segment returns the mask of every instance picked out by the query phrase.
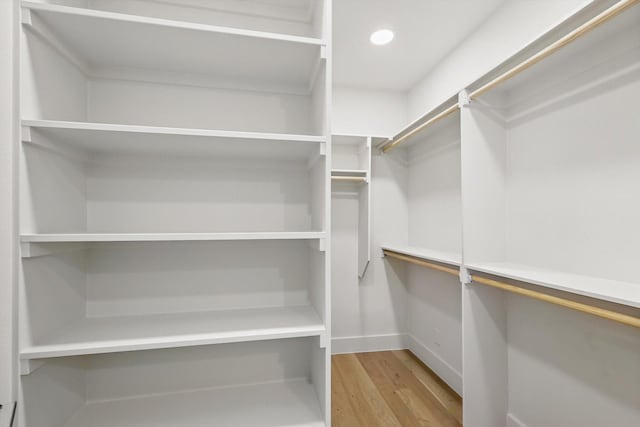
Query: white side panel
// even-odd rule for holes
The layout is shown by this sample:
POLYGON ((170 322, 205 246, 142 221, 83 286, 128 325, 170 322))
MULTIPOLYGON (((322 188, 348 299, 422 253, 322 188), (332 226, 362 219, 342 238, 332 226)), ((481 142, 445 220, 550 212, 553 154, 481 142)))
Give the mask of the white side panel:
POLYGON ((83 406, 85 402, 85 361, 80 358, 62 358, 49 361, 44 365, 29 375, 21 377, 21 392, 18 418, 19 422, 18 427, 39 427, 44 426, 63 427, 72 414, 83 406))
POLYGON ((476 104, 461 110, 462 195, 462 209, 464 245, 463 259, 468 263, 478 259, 502 260, 505 256, 505 227, 506 165, 505 128, 501 120, 490 111, 476 104))
POLYGON ((83 73, 57 50, 52 47, 52 43, 58 43, 54 40, 47 41, 32 32, 23 30, 21 37, 21 76, 20 80, 21 94, 21 118, 28 119, 73 120, 84 121, 87 117, 87 86, 86 79, 83 73))
POLYGON ((370 194, 371 190, 370 185, 367 185, 363 188, 361 188, 358 194, 358 215, 357 238, 358 242, 357 251, 357 256, 358 260, 357 265, 357 274, 358 278, 363 279, 368 268, 371 258, 371 244, 370 240, 371 236, 371 217, 370 194))
POLYGON ((508 407, 508 381, 507 314, 506 296, 504 292, 481 285, 464 285, 462 290, 463 350, 462 356, 463 382, 463 407, 465 427, 505 427, 508 407))
POLYGON ((86 309, 85 272, 85 254, 81 251, 75 251, 60 254, 55 257, 49 256, 31 259, 24 259, 22 265, 22 274, 20 286, 20 336, 21 348, 29 346, 35 342, 67 325, 84 317, 86 309))
POLYGON ((20 187, 21 194, 20 201, 21 233, 32 233, 81 232, 86 231, 87 219, 87 208, 85 166, 81 158, 69 156, 63 152, 53 150, 46 146, 24 143, 22 148, 20 168, 20 187))
MULTIPOLYGON (((17 278, 17 182, 18 134, 19 130, 17 126, 19 110, 18 105, 18 53, 17 2, 7 1, 0 3, 0 49, 3 53, 0 62, 0 204, 0 276, 0 402, 6 405, 16 399, 16 374, 15 351, 17 320, 16 302, 17 298, 16 286, 17 278)), ((10 409, 6 406, 2 410, 2 419, 10 409)))

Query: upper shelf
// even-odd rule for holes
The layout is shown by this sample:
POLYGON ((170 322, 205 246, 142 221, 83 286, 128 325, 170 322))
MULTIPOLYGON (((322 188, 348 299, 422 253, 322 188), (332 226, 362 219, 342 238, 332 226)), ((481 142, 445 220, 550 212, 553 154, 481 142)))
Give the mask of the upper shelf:
POLYGON ((500 262, 498 263, 473 263, 466 266, 470 269, 476 271, 532 284, 610 302, 640 308, 640 285, 633 283, 624 282, 588 276, 567 273, 543 269, 515 263, 500 262))
POLYGON ((320 144, 324 145, 326 138, 321 136, 299 135, 195 129, 76 122, 37 120, 22 120, 24 141, 36 143, 54 143, 80 150, 89 153, 145 153, 185 155, 214 155, 218 157, 239 157, 293 159, 311 158, 321 151, 320 144))
POLYGON ((65 243, 78 242, 83 243, 106 242, 145 242, 154 241, 159 242, 182 241, 214 241, 237 240, 304 240, 321 239, 326 237, 324 232, 308 231, 310 232, 257 232, 251 233, 247 232, 231 233, 101 233, 76 233, 54 234, 21 234, 21 243, 65 243))
POLYGON ((262 87, 280 91, 309 92, 324 42, 320 39, 192 23, 56 5, 23 1, 23 24, 62 50, 88 75, 115 72, 125 69, 138 70, 160 70, 164 73, 214 79, 227 86, 250 84, 252 88, 262 87))

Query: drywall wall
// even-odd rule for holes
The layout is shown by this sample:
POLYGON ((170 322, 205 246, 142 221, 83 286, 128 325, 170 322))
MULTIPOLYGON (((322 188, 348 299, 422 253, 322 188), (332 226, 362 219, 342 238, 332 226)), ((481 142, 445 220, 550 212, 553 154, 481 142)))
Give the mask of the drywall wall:
POLYGON ((348 134, 382 136, 391 136, 398 132, 407 122, 407 100, 406 93, 394 91, 366 90, 343 87, 333 87, 333 101, 332 134, 348 134))
POLYGON ((407 190, 407 170, 399 156, 384 156, 374 155, 373 161, 372 196, 372 237, 371 241, 372 259, 363 280, 358 280, 357 261, 358 195, 347 192, 332 192, 332 262, 332 321, 333 353, 339 353, 398 348, 404 348, 407 328, 407 303, 406 270, 400 265, 387 266, 381 256, 380 246, 385 242, 397 242, 406 243, 408 227, 407 190))
POLYGON ((17 126, 16 125, 15 69, 16 63, 15 54, 18 50, 14 48, 15 42, 15 1, 2 1, 0 5, 0 52, 15 52, 12 54, 0 56, 0 207, 0 276, 0 404, 14 400, 15 379, 14 374, 14 335, 13 331, 14 317, 14 294, 15 238, 15 177, 14 162, 17 126))
POLYGON ((458 92, 549 30, 582 8, 590 4, 593 0, 507 0, 493 15, 424 77, 408 94, 408 120, 412 121, 434 108, 458 92))
MULTIPOLYGON (((404 268, 396 270, 385 267, 380 251, 380 243, 392 241, 406 242, 408 217, 406 184, 408 173, 403 152, 388 156, 381 156, 374 151, 372 169, 372 188, 371 205, 372 215, 371 262, 363 280, 358 280, 358 193, 353 191, 332 191, 332 319, 333 353, 395 348, 405 348, 407 294, 404 268)), ((334 88, 333 133, 384 136, 396 133, 406 122, 406 96, 403 92, 381 91, 370 91, 340 87, 334 88)))

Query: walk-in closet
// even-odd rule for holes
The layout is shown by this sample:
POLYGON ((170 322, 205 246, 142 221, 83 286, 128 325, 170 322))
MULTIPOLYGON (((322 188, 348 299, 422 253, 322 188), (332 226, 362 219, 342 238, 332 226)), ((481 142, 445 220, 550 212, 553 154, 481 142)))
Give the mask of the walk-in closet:
POLYGON ((640 427, 640 225, 640 0, 3 0, 0 7, 0 427, 640 427))

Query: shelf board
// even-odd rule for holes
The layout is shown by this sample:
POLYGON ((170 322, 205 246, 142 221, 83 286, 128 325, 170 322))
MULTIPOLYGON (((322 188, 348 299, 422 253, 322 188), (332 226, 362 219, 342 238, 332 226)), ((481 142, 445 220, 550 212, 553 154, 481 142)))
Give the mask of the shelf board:
POLYGON ((117 400, 92 402, 83 407, 66 423, 64 427, 138 427, 142 425, 164 427, 242 426, 247 427, 275 427, 280 426, 325 427, 318 399, 313 386, 305 379, 281 382, 201 390, 117 400))
POLYGON ((589 276, 573 274, 533 267, 521 264, 502 262, 500 263, 471 263, 466 266, 471 270, 504 278, 516 280, 536 285, 619 304, 640 308, 640 284, 611 280, 589 276))
POLYGON ((91 153, 150 153, 172 155, 214 155, 218 157, 242 157, 291 159, 313 158, 319 151, 319 146, 327 141, 323 136, 230 131, 112 124, 41 120, 22 120, 23 140, 36 144, 57 144, 91 153))
POLYGON ((107 69, 160 70, 181 75, 216 76, 225 81, 258 81, 270 86, 295 87, 297 91, 308 91, 314 71, 320 58, 320 51, 325 42, 321 39, 193 23, 51 4, 22 1, 23 24, 51 42, 62 47, 66 55, 73 55, 74 62, 90 74, 95 71, 107 69))
POLYGON ((55 234, 21 234, 21 243, 57 243, 80 242, 88 243, 99 242, 140 242, 155 241, 159 242, 180 241, 208 241, 231 240, 306 240, 321 239, 326 237, 325 232, 318 232, 311 231, 307 232, 266 232, 244 233, 77 233, 55 234))
POLYGON ((226 310, 222 311, 129 316, 85 318, 43 339, 36 345, 21 349, 20 356, 22 360, 29 360, 45 358, 181 347, 312 336, 319 336, 326 332, 324 325, 314 309, 310 306, 226 310))
POLYGON ((451 252, 407 246, 400 246, 384 245, 380 247, 384 250, 387 250, 414 257, 429 261, 430 261, 457 266, 461 266, 461 255, 451 252))

